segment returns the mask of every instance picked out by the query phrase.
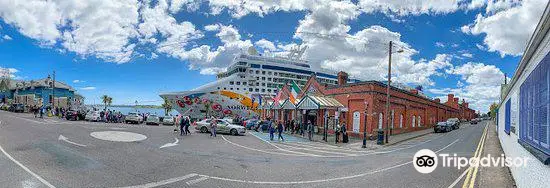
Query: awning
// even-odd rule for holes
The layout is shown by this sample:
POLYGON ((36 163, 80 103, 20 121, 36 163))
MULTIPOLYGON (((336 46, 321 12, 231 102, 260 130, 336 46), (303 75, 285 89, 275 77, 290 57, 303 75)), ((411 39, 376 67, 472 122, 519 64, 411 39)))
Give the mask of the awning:
POLYGON ((261 109, 265 109, 266 110, 271 109, 272 102, 268 101, 267 101, 263 103, 262 104, 262 105, 257 108, 261 109))
POLYGON ((281 108, 282 109, 288 110, 292 110, 296 109, 296 105, 292 103, 289 99, 287 99, 282 103, 281 108))
POLYGON ((314 96, 307 95, 298 103, 297 108, 300 109, 310 110, 315 109, 333 109, 344 108, 344 106, 335 99, 331 97, 328 97, 314 96))
POLYGON ((280 103, 276 102, 278 103, 273 102, 271 105, 271 109, 277 109, 275 110, 281 109, 281 107, 280 103))

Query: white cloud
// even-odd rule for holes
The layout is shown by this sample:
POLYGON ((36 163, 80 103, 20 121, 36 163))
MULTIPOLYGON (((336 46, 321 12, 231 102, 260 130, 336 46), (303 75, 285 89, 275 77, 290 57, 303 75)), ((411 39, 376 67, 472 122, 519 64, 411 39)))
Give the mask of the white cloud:
POLYGON ((460 47, 459 46, 459 44, 454 43, 450 46, 454 48, 460 47))
POLYGON ((12 40, 12 38, 8 35, 3 35, 2 39, 7 40, 12 40))
POLYGON ((210 14, 216 15, 221 14, 225 9, 233 17, 240 18, 251 13, 257 14, 259 16, 263 16, 270 13, 278 11, 300 11, 309 9, 314 6, 322 5, 330 1, 328 0, 271 0, 267 1, 261 0, 214 0, 208 2, 211 10, 210 14))
POLYGON ((471 10, 474 9, 480 8, 484 6, 485 6, 487 0, 473 0, 467 5, 467 9, 471 10))
POLYGON ((499 100, 500 88, 500 84, 503 82, 504 74, 500 69, 493 65, 486 65, 482 63, 474 63, 470 62, 461 66, 457 66, 447 70, 446 73, 460 76, 461 81, 457 85, 458 88, 449 88, 445 91, 429 90, 435 94, 443 94, 443 92, 454 93, 458 98, 463 98, 470 103, 471 108, 484 112, 488 111, 490 104, 499 100))
POLYGON ((215 31, 219 30, 220 26, 219 24, 210 24, 212 25, 208 25, 204 26, 204 30, 209 31, 215 31))
POLYGON ((507 55, 517 56, 521 55, 541 16, 546 4, 548 3, 547 0, 528 0, 520 2, 510 2, 502 4, 494 3, 493 4, 489 3, 486 11, 489 14, 485 15, 478 14, 473 24, 466 25, 461 28, 462 32, 469 34, 476 35, 485 34, 484 39, 484 43, 490 52, 498 52, 503 57, 507 55))
POLYGON ((473 56, 473 54, 469 53, 465 53, 461 54, 461 56, 469 58, 472 58, 473 56))
POLYGON ((79 89, 81 90, 95 90, 96 88, 97 87, 87 86, 89 87, 83 87, 79 89))
POLYGON ((445 44, 441 42, 437 42, 434 44, 438 47, 442 47, 441 48, 445 47, 445 44))
POLYGON ((86 81, 76 79, 76 80, 71 81, 74 83, 83 83, 86 81))
POLYGON ((399 0, 360 0, 358 4, 364 12, 372 12, 379 11, 386 14, 395 14, 401 16, 411 15, 430 14, 443 14, 453 12, 459 9, 459 1, 449 0, 435 0, 431 1, 419 0, 409 0, 405 1, 399 0))
POLYGON ((154 53, 151 53, 150 59, 154 59, 158 58, 158 55, 157 54, 153 52, 154 53))
POLYGON ((476 47, 481 50, 483 51, 487 51, 488 50, 487 47, 484 46, 480 44, 476 44, 476 47))
POLYGON ((6 68, 0 67, 0 78, 3 77, 5 77, 16 78, 15 72, 16 73, 20 71, 14 68, 6 68))
POLYGON ((273 44, 274 43, 265 39, 260 39, 262 40, 257 41, 253 44, 256 44, 254 45, 261 48, 265 51, 272 52, 277 50, 276 46, 273 44))

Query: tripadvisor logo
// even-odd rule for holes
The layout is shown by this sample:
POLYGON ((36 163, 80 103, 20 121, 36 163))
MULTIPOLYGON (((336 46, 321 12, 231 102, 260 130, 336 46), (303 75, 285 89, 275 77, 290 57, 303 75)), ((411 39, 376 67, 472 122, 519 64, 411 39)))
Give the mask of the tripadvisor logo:
POLYGON ((413 160, 413 164, 415 168, 418 172, 426 174, 429 173, 433 172, 436 168, 438 163, 438 159, 436 153, 428 149, 423 149, 415 153, 413 160))

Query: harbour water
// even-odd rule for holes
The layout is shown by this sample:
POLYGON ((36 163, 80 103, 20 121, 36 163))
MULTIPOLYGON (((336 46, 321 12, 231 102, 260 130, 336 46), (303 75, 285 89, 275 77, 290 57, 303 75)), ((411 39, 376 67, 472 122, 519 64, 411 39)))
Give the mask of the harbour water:
MULTIPOLYGON (((135 112, 144 113, 155 114, 160 116, 164 116, 165 111, 164 109, 154 108, 143 108, 125 107, 107 107, 108 110, 114 110, 118 112, 119 111, 124 114, 128 114, 130 112, 135 112)), ((169 112, 169 115, 173 115, 172 116, 180 114, 177 111, 173 110, 169 112)), ((104 108, 103 106, 97 106, 96 108, 100 109, 100 110, 104 108)))

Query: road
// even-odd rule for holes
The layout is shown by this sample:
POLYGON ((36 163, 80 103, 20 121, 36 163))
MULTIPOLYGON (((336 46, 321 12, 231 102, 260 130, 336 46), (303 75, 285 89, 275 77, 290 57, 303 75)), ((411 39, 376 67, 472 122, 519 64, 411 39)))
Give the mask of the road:
POLYGON ((427 174, 418 173, 413 166, 412 159, 415 153, 421 149, 429 149, 438 153, 448 153, 466 157, 473 157, 488 122, 482 122, 477 125, 463 124, 460 129, 447 133, 430 134, 391 146, 373 150, 333 146, 318 142, 309 142, 300 138, 287 138, 288 142, 267 142, 266 135, 249 132, 244 136, 219 135, 212 139, 208 134, 194 133, 188 136, 180 136, 169 126, 157 126, 114 124, 78 121, 74 122, 56 119, 45 119, 35 118, 28 114, 17 114, 0 111, 0 144, 2 151, 0 155, 0 186, 5 187, 212 187, 447 187, 451 185, 462 186, 466 176, 460 178, 466 169, 461 169, 438 166, 434 172, 427 174))

